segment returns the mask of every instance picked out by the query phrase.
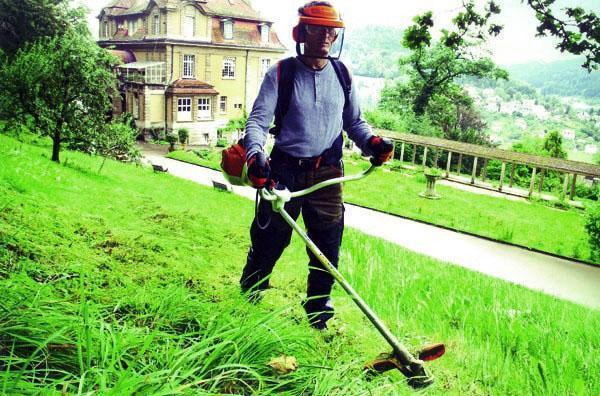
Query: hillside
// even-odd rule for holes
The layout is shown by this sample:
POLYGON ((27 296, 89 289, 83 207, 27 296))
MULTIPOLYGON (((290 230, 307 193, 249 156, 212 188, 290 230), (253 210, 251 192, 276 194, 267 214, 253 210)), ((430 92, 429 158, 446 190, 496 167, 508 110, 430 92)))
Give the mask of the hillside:
MULTIPOLYGON (((295 238, 276 269, 271 288, 260 305, 246 304, 238 293, 237 282, 248 244, 246 231, 253 212, 253 202, 143 168, 109 161, 99 174, 102 159, 65 151, 63 165, 48 161, 48 147, 31 146, 0 135, 0 154, 4 166, 0 168, 0 349, 0 389, 7 394, 53 393, 172 394, 411 395, 401 376, 391 374, 368 382, 360 372, 363 363, 388 347, 337 287, 334 296, 338 313, 331 330, 321 333, 309 330, 299 304, 305 286, 306 258, 303 245, 295 238), (287 375, 276 374, 267 362, 282 355, 297 357, 299 368, 287 375)), ((599 344, 600 313, 433 260, 348 229, 342 249, 342 270, 363 296, 410 348, 441 338, 452 351, 430 366, 438 379, 432 391, 465 394, 598 394, 600 361, 594 353, 599 344)))
POLYGON ((572 96, 580 96, 588 98, 600 98, 600 71, 596 71, 589 73, 581 67, 582 62, 579 58, 570 60, 560 61, 546 63, 539 62, 515 65, 507 67, 512 79, 523 81, 528 83, 539 90, 543 95, 572 96))
POLYGON ((373 25, 354 29, 349 28, 346 33, 344 39, 344 48, 341 59, 348 62, 354 74, 366 77, 391 79, 399 76, 398 65, 398 58, 408 53, 402 46, 403 30, 393 27, 373 25))

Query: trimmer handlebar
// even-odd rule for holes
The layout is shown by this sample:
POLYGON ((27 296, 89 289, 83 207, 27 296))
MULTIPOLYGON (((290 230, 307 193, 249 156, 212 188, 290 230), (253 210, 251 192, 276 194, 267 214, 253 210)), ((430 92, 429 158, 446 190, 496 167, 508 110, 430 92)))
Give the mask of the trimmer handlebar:
POLYGON ((293 198, 304 196, 323 188, 336 184, 351 181, 359 180, 370 174, 378 166, 373 164, 363 172, 353 175, 334 178, 318 183, 308 188, 299 191, 291 192, 284 185, 281 189, 277 184, 273 189, 263 188, 259 190, 261 198, 267 201, 277 201, 278 199, 283 200, 284 204, 293 198))

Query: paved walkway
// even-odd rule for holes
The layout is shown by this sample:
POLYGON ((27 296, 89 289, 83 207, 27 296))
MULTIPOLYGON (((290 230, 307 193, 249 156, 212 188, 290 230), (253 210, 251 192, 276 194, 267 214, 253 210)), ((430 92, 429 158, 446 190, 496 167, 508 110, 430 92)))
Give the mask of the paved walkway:
MULTIPOLYGON (((382 238, 416 252, 536 290, 567 300, 600 310, 600 268, 582 264, 510 246, 412 221, 347 204, 346 209, 346 225, 370 235, 382 238)), ((144 156, 150 163, 164 165, 171 174, 194 181, 200 184, 211 186, 213 180, 226 183, 220 172, 165 158, 163 149, 144 145, 144 156)), ((251 199, 255 198, 255 190, 247 187, 234 187, 233 192, 251 199)))

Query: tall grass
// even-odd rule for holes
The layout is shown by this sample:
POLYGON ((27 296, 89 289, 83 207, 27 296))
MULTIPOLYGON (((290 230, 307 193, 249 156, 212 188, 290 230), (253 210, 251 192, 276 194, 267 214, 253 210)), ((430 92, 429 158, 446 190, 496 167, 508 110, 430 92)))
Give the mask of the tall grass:
MULTIPOLYGON (((100 158, 65 152, 66 165, 49 162, 47 151, 0 136, 0 273, 0 394, 203 394, 384 395, 413 394, 399 374, 390 374, 368 382, 360 371, 364 362, 389 348, 338 287, 333 294, 338 314, 325 334, 310 330, 299 302, 303 298, 307 268, 304 247, 296 237, 279 262, 262 304, 250 305, 240 296, 237 283, 248 245, 248 227, 253 211, 252 202, 140 167, 108 161, 99 175, 100 158), (279 375, 266 364, 271 358, 284 355, 298 358, 299 370, 279 375)), ((385 242, 348 230, 342 250, 341 270, 392 329, 411 349, 432 341, 446 341, 449 353, 431 366, 438 380, 428 393, 475 394, 600 394, 600 363, 593 353, 600 345, 596 330, 600 324, 600 313, 417 255, 385 242)))

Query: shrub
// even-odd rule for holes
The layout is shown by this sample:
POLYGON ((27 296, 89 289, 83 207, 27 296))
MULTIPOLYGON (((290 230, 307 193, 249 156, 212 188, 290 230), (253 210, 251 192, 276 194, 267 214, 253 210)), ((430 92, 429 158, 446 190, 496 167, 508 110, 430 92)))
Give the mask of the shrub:
POLYGON ((598 203, 589 206, 587 211, 585 227, 589 237, 589 241, 592 253, 592 259, 600 259, 600 204, 598 203))
POLYGON ((166 133, 163 127, 158 127, 156 128, 151 128, 148 130, 152 139, 152 140, 157 141, 166 140, 166 133))
POLYGON ((584 183, 576 183, 575 194, 577 197, 589 199, 594 200, 598 200, 600 193, 600 188, 599 184, 595 184, 591 186, 584 183))
POLYGON ((189 130, 186 128, 182 128, 178 130, 178 135, 179 141, 182 145, 183 144, 187 143, 189 136, 189 130))
POLYGON ((438 177, 441 177, 443 174, 441 170, 437 168, 425 168, 424 173, 426 175, 438 177))
POLYGON ((226 147, 227 145, 227 139, 225 138, 219 138, 218 140, 217 138, 216 146, 219 147, 226 147))
POLYGON ((167 133, 165 137, 165 140, 170 144, 175 144, 177 141, 177 136, 172 133, 167 133))

